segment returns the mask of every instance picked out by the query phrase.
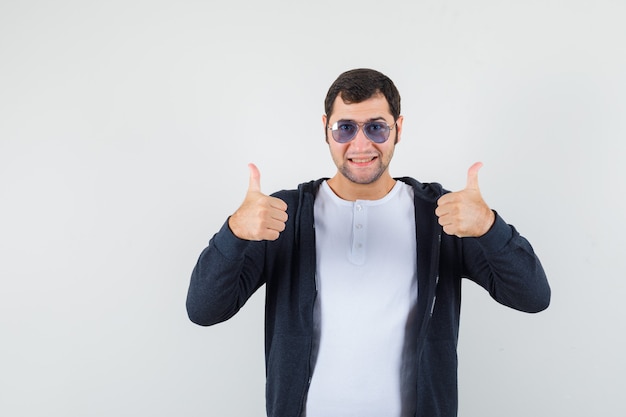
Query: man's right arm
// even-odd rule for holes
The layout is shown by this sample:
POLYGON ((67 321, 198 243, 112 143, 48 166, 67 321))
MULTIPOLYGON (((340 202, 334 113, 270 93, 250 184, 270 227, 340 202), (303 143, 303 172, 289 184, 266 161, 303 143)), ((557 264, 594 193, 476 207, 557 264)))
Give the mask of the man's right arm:
POLYGON ((260 188, 260 172, 254 164, 249 164, 250 174, 249 188, 242 204, 211 240, 208 247, 202 252, 193 271, 187 298, 187 312, 192 322, 202 325, 212 325, 226 320, 236 314, 246 301, 263 283, 264 257, 266 240, 276 240, 285 228, 285 223, 288 219, 286 203, 280 199, 262 194, 260 188))
POLYGON ((262 277, 265 242, 253 242, 241 239, 234 235, 230 229, 227 221, 220 230, 210 241, 208 247, 202 251, 192 273, 186 304, 187 312, 191 321, 197 324, 206 326, 215 324, 226 320, 235 315, 248 299, 263 283, 262 277))

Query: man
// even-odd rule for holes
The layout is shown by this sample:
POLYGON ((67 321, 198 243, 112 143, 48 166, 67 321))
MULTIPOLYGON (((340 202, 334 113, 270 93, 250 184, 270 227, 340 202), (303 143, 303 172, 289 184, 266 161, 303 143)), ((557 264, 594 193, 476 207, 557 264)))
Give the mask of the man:
POLYGON ((393 179, 388 170, 396 144, 401 140, 403 119, 400 113, 400 96, 391 79, 374 70, 359 69, 342 73, 329 89, 322 120, 329 149, 338 170, 333 177, 300 184, 297 190, 281 191, 269 197, 261 192, 259 170, 250 163, 250 185, 243 203, 230 217, 201 254, 192 275, 187 301, 188 316, 195 323, 208 326, 231 318, 260 286, 266 284, 266 393, 268 417, 400 416, 445 417, 457 415, 457 346, 462 278, 467 277, 482 286, 500 303, 522 311, 537 312, 548 307, 551 292, 543 270, 529 243, 484 203, 478 188, 479 162, 468 170, 467 188, 458 192, 447 192, 438 184, 423 184, 409 177, 393 179))

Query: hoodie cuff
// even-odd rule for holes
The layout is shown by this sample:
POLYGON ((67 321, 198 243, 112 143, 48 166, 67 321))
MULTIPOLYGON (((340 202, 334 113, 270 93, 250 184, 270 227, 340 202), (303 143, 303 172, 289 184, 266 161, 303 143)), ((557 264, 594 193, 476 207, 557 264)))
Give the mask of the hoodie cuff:
POLYGON ((231 260, 243 259, 246 248, 250 245, 250 241, 238 238, 231 230, 228 224, 228 218, 214 238, 214 245, 224 257, 231 260))
POLYGON ((507 245, 513 235, 511 227, 500 217, 498 213, 494 209, 495 219, 493 224, 486 234, 476 239, 486 252, 494 253, 499 251, 507 245))

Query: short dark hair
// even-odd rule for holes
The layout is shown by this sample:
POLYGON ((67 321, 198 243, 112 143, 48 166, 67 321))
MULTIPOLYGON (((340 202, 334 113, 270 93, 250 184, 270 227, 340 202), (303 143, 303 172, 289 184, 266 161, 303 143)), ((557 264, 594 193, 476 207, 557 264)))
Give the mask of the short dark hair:
POLYGON ((396 87, 390 78, 383 74, 375 70, 369 69, 354 69, 342 73, 329 88, 325 101, 325 112, 328 119, 330 118, 336 98, 340 95, 344 103, 359 103, 368 99, 378 94, 383 94, 388 103, 390 112, 394 118, 394 122, 400 115, 400 95, 396 87))

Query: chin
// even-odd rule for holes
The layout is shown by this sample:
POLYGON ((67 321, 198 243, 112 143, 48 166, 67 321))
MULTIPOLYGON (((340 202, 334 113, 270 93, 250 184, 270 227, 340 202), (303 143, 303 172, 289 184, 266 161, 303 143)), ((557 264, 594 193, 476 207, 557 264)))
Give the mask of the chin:
POLYGON ((384 169, 371 173, 368 175, 358 175, 353 172, 345 168, 341 170, 341 171, 345 178, 352 182, 356 184, 365 185, 371 184, 377 181, 381 177, 384 172, 384 169))

